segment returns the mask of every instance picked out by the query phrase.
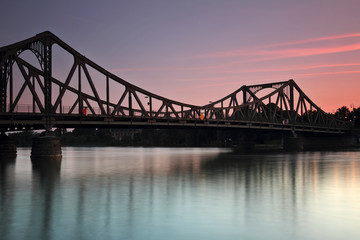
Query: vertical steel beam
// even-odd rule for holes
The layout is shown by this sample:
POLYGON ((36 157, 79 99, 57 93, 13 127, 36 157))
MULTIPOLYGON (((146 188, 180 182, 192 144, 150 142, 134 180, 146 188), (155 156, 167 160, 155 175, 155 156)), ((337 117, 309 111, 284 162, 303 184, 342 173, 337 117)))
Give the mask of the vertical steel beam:
MULTIPOLYGON (((35 113, 35 107, 36 103, 35 102, 35 97, 33 94, 33 98, 32 107, 33 111, 31 112, 35 113)), ((36 77, 32 76, 32 83, 35 90, 35 78, 36 77)))
POLYGON ((290 85, 289 87, 290 89, 290 95, 289 97, 290 101, 289 105, 290 103, 290 110, 293 111, 294 109, 294 87, 290 85))
POLYGON ((280 109, 281 113, 280 111, 281 122, 283 119, 283 102, 284 94, 282 89, 279 93, 280 101, 280 109))
POLYGON ((221 108, 222 118, 224 119, 225 118, 224 115, 223 102, 222 100, 221 102, 221 108))
MULTIPOLYGON (((62 112, 62 97, 60 100, 60 109, 59 113, 62 114, 63 110, 62 112)), ((59 96, 62 91, 62 88, 60 84, 59 87, 59 96)), ((55 111, 57 110, 55 109, 54 109, 55 111)))
POLYGON ((128 109, 129 107, 129 116, 133 117, 131 116, 133 116, 132 103, 132 96, 131 95, 132 91, 129 91, 128 101, 129 105, 128 109))
POLYGON ((46 131, 50 131, 52 126, 51 119, 51 115, 53 111, 52 106, 52 44, 51 40, 52 41, 50 37, 45 37, 43 44, 43 50, 44 50, 43 54, 44 68, 44 103, 45 107, 44 111, 45 117, 45 125, 46 131))
POLYGON ((245 104, 247 100, 246 99, 246 91, 242 90, 243 96, 243 104, 245 104))
POLYGON ((291 119, 290 120, 292 124, 294 123, 295 119, 294 102, 294 89, 293 85, 289 85, 290 91, 289 102, 290 100, 289 105, 290 105, 289 107, 290 115, 291 119))
POLYGON ((273 118, 271 113, 272 111, 271 96, 269 96, 269 104, 268 102, 269 110, 269 118, 271 119, 267 119, 271 121, 273 120, 273 118))
POLYGON ((2 67, 1 65, 0 82, 0 112, 6 112, 6 103, 7 95, 6 97, 7 83, 7 65, 8 61, 4 61, 5 63, 2 67))
POLYGON ((50 40, 52 39, 46 37, 44 47, 44 82, 45 110, 45 114, 48 115, 52 113, 52 62, 52 48, 50 40))
POLYGON ((149 107, 150 115, 150 119, 152 116, 152 98, 153 97, 149 96, 149 107))
POLYGON ((79 113, 81 115, 83 114, 82 109, 83 111, 83 104, 81 90, 81 64, 79 64, 78 67, 78 95, 79 113))
POLYGON ((109 93, 109 78, 110 77, 106 76, 106 98, 107 108, 106 115, 110 115, 109 99, 110 98, 109 93))
POLYGON ((9 101, 10 99, 10 103, 9 110, 13 103, 13 69, 11 65, 10 67, 10 77, 9 81, 10 85, 9 92, 10 97, 9 101))

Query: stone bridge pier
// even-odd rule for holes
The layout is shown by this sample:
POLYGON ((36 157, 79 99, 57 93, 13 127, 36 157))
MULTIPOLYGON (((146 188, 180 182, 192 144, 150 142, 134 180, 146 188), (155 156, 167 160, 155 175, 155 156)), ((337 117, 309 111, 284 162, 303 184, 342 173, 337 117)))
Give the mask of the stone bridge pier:
MULTIPOLYGON (((31 160, 35 165, 40 165, 49 161, 54 162, 61 162, 62 157, 61 144, 61 138, 56 136, 45 135, 45 136, 36 137, 32 139, 31 160)), ((0 135, 0 161, 16 160, 17 155, 17 147, 15 141, 7 136, 3 131, 0 135)))
POLYGON ((56 136, 45 135, 45 136, 36 137, 32 139, 32 143, 31 158, 32 163, 36 165, 40 165, 43 164, 48 161, 55 162, 61 162, 62 157, 61 144, 61 138, 56 136))

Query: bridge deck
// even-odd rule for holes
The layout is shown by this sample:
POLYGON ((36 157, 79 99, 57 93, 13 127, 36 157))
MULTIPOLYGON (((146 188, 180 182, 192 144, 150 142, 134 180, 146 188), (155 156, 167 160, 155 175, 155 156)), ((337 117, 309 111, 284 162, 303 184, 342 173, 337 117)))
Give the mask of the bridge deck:
MULTIPOLYGON (((82 115, 64 115, 54 114, 50 117, 53 128, 95 127, 114 128, 124 128, 128 127, 137 128, 192 128, 196 127, 207 128, 223 128, 254 129, 268 131, 284 131, 307 132, 342 134, 348 133, 350 129, 344 128, 332 128, 321 126, 312 126, 308 124, 286 124, 270 122, 243 121, 235 120, 214 120, 210 119, 206 120, 195 119, 160 118, 142 117, 138 116, 130 117, 123 117, 119 116, 115 117, 110 117, 106 115, 90 115, 86 116, 82 115)), ((31 113, 3 114, 0 113, 0 128, 5 129, 9 131, 31 129, 43 129, 45 124, 47 124, 46 120, 42 114, 31 113)))

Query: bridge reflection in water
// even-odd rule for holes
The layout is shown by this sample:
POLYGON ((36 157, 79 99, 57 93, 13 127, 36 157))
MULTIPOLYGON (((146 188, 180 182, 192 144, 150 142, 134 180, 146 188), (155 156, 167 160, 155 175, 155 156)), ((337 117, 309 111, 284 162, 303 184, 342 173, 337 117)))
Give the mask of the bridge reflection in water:
POLYGON ((35 239, 170 239, 213 239, 341 239, 344 235, 351 239, 359 239, 358 223, 360 219, 360 190, 360 152, 317 152, 264 155, 234 155, 215 149, 108 148, 64 148, 64 157, 60 169, 58 165, 46 169, 39 167, 32 168, 28 159, 29 149, 19 149, 17 162, 2 167, 1 173, 0 230, 3 240, 28 238, 35 239))

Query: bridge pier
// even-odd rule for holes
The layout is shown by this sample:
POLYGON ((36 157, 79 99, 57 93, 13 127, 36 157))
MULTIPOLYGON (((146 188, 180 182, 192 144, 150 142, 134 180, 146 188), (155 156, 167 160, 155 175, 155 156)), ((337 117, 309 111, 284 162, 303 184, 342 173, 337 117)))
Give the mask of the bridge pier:
POLYGON ((39 136, 41 137, 36 137, 32 139, 32 143, 31 158, 32 163, 36 165, 40 165, 47 162, 47 161, 60 162, 62 158, 62 155, 60 137, 52 136, 39 136))
POLYGON ((14 140, 10 139, 6 134, 2 132, 0 135, 0 160, 12 160, 16 158, 17 154, 16 144, 14 140))

